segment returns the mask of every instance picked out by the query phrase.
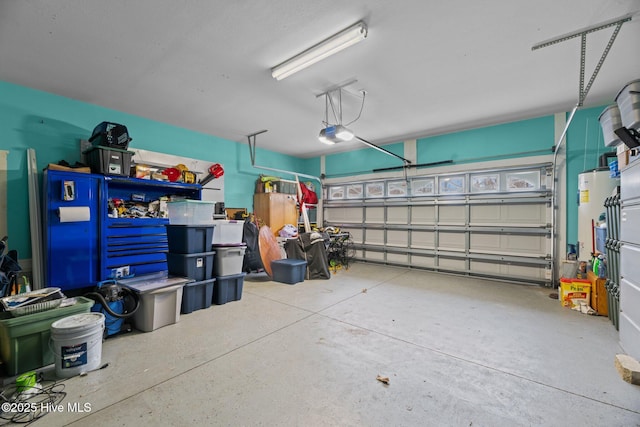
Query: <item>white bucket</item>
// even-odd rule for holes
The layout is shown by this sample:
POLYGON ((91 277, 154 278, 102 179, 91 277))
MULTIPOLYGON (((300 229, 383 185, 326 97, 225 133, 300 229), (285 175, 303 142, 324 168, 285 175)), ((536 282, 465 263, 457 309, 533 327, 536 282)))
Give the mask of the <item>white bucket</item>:
POLYGON ((102 313, 93 312, 66 317, 51 324, 51 336, 53 344, 53 351, 55 358, 55 368, 56 376, 62 378, 68 378, 84 372, 88 372, 98 368, 101 363, 101 358, 103 331, 105 326, 105 317, 102 313))

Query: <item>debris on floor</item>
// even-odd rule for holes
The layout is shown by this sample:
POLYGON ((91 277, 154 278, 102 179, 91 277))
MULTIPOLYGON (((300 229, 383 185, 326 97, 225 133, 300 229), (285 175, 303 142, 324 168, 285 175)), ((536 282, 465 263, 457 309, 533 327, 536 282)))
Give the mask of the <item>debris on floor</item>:
POLYGON ((376 379, 386 385, 389 385, 390 379, 389 381, 389 377, 379 375, 378 374, 376 379))
POLYGON ((363 288, 362 291, 362 293, 366 293, 367 292, 367 288, 363 288))
POLYGON ((559 294, 557 292, 553 292, 553 293, 548 294, 549 298, 554 299, 559 299, 559 294))
POLYGON ((631 384, 640 385, 640 363, 632 357, 624 354, 617 354, 615 357, 615 366, 621 376, 623 380, 631 384))
POLYGON ((582 314, 597 315, 598 315, 597 311, 595 310, 587 304, 583 302, 578 303, 580 304, 574 306, 570 309, 581 312, 582 314))
POLYGON ((331 270, 334 274, 337 274, 338 272, 339 269, 340 271, 343 267, 343 265, 335 260, 331 260, 329 263, 329 266, 331 270))

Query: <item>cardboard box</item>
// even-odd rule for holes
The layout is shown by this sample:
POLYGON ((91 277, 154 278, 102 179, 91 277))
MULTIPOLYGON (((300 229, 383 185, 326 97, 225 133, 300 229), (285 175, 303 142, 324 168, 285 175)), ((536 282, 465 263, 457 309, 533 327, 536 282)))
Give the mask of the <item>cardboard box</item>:
POLYGON ((56 164, 50 164, 52 163, 48 164, 47 169, 51 170, 64 171, 74 172, 85 173, 91 173, 91 170, 89 166, 85 167, 76 167, 76 168, 64 166, 56 164))
POLYGON ((141 179, 151 179, 151 176, 152 172, 150 167, 146 165, 140 164, 138 164, 131 167, 131 169, 130 176, 141 179))
MULTIPOLYGON (((628 165, 629 164, 630 150, 626 149, 621 153, 617 154, 618 164, 618 168, 619 170, 628 165)), ((626 147, 623 144, 622 147, 626 147)))

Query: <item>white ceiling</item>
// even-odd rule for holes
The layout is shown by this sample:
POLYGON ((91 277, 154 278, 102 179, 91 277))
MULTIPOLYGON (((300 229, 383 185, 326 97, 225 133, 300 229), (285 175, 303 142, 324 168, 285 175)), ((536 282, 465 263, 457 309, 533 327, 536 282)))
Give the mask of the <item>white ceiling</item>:
MULTIPOLYGON (((538 42, 633 12, 633 20, 624 24, 585 102, 585 107, 609 103, 626 83, 640 77, 640 0, 486 0, 482 1, 384 0, 272 0, 268 1, 176 0, 1 0, 0 5, 0 79, 231 140, 247 143, 247 135, 266 128, 268 132, 257 137, 257 147, 302 157, 365 147, 356 141, 329 147, 316 141, 325 113, 325 99, 316 95, 355 78, 343 96, 343 123, 349 122, 358 116, 361 100, 357 95, 362 89, 367 92, 361 118, 349 126, 359 137, 381 144, 572 110, 578 99, 580 54, 580 38, 534 51, 530 48, 538 42), (369 29, 368 39, 279 82, 271 77, 270 68, 359 20, 365 21, 369 29)), ((614 29, 610 28, 587 35, 586 82, 614 29)))

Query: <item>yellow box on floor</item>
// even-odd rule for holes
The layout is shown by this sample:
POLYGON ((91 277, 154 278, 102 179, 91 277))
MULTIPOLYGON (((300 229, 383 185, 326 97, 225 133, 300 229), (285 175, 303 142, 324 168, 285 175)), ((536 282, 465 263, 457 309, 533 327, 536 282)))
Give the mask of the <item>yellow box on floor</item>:
POLYGON ((560 278, 560 286, 559 299, 562 305, 566 307, 572 308, 580 305, 581 301, 589 306, 590 300, 591 284, 589 280, 573 278, 560 278))

